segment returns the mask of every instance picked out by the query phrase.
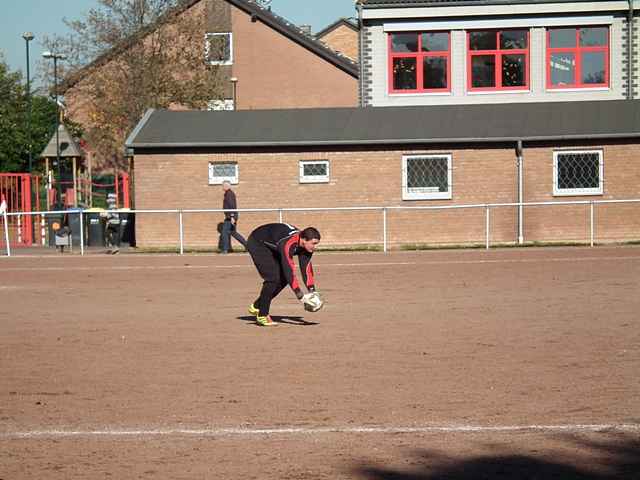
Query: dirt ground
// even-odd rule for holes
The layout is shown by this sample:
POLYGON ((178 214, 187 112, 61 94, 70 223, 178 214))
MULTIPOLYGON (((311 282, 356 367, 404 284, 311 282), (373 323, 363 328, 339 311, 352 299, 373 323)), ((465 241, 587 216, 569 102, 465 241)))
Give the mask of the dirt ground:
POLYGON ((188 256, 155 255, 0 257, 0 479, 148 478, 438 480, 505 479, 640 479, 640 247, 600 247, 440 251, 348 254, 319 252, 314 258, 317 282, 328 303, 320 313, 305 313, 289 290, 282 292, 271 310, 279 327, 259 328, 245 311, 261 285, 249 257, 243 254, 188 256))

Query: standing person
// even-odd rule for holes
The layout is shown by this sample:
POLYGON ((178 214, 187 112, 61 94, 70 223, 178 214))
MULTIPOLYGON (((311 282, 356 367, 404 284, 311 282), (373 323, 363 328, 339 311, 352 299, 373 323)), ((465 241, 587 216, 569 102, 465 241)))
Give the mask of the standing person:
POLYGON ((249 308, 249 313, 256 316, 257 323, 262 326, 276 326, 269 314, 271 302, 288 283, 299 300, 303 300, 304 296, 295 273, 293 256, 297 255, 299 259, 299 264, 304 284, 311 295, 315 290, 315 283, 311 261, 311 257, 321 238, 318 230, 312 226, 300 231, 291 225, 282 223, 274 223, 260 226, 250 234, 247 244, 247 248, 258 271, 264 281, 260 295, 249 308))
MULTIPOLYGON (((225 212, 225 218, 223 224, 221 235, 221 253, 226 254, 231 250, 231 241, 230 237, 232 236, 241 244, 246 247, 247 241, 237 231, 237 223, 239 215, 237 211, 232 211, 228 212, 225 212)), ((224 181, 222 185, 223 185, 224 196, 223 201, 223 210, 237 210, 237 203, 235 193, 231 189, 231 185, 229 181, 224 181)))

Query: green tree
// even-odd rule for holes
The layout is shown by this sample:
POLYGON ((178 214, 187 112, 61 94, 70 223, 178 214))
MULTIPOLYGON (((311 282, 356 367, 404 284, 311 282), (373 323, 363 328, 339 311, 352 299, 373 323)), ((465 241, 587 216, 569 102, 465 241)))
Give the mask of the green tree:
MULTIPOLYGON (((39 157, 55 132, 56 105, 53 99, 35 93, 31 94, 31 115, 29 123, 29 100, 22 76, 20 72, 11 72, 0 52, 0 172, 27 172, 29 165, 29 145, 31 144, 32 165, 35 172, 42 172, 44 167, 39 157)), ((78 139, 82 134, 82 129, 78 124, 67 120, 65 124, 72 135, 78 139)))
POLYGON ((21 73, 10 71, 8 66, 0 55, 0 172, 28 172, 29 158, 29 144, 30 142, 34 167, 38 164, 35 160, 45 147, 55 129, 55 102, 45 97, 32 94, 31 123, 30 130, 28 126, 28 99, 26 89, 23 83, 21 73))

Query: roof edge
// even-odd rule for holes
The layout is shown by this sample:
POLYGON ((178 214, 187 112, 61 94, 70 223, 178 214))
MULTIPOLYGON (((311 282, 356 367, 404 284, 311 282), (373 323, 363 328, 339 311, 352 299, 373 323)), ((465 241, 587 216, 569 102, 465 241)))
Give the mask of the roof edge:
POLYGON ((534 136, 498 137, 440 138, 406 139, 362 140, 316 141, 254 142, 212 142, 190 143, 132 143, 125 146, 135 149, 166 149, 189 148, 219 148, 242 147, 280 147, 319 146, 368 145, 395 145, 418 144, 465 143, 501 143, 523 141, 533 142, 541 141, 608 139, 640 138, 640 131, 631 133, 591 134, 534 136))
POLYGON ((355 32, 359 32, 358 26, 351 22, 346 18, 343 17, 330 24, 323 29, 315 33, 314 36, 317 39, 330 33, 338 28, 342 25, 344 25, 351 29, 355 32))
POLYGON ((153 108, 149 108, 145 113, 134 129, 125 141, 125 147, 129 148, 133 148, 133 142, 135 138, 146 125, 153 114, 157 110, 153 108))
MULTIPOLYGON (((277 16, 271 12, 261 8, 256 4, 247 0, 224 0, 248 13, 256 16, 266 24, 302 46, 315 53, 355 78, 359 78, 359 68, 357 64, 346 57, 325 46, 313 37, 307 37, 301 30, 289 27, 279 20, 277 16)), ((82 79, 84 73, 94 68, 99 68, 142 38, 158 28, 171 18, 180 15, 202 0, 186 0, 181 4, 165 13, 154 23, 133 34, 97 57, 94 60, 73 73, 58 86, 62 94, 77 85, 82 79)))

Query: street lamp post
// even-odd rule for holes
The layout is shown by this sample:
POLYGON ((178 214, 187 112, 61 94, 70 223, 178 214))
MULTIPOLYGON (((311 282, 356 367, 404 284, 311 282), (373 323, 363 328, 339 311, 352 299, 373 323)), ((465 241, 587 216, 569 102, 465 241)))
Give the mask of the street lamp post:
POLYGON ((29 174, 32 174, 32 150, 31 119, 32 108, 31 103, 30 73, 30 59, 29 42, 35 38, 32 32, 25 32, 22 36, 26 43, 26 63, 27 97, 28 106, 27 115, 27 138, 29 162, 29 174))
POLYGON ((236 77, 231 77, 230 80, 232 84, 233 88, 233 111, 237 110, 237 88, 238 78, 236 77))
POLYGON ((62 202, 62 187, 61 185, 62 181, 61 172, 60 149, 59 135, 60 117, 58 97, 57 70, 57 61, 66 59, 66 56, 62 54, 57 54, 47 51, 41 55, 46 59, 53 59, 54 63, 54 89, 56 108, 56 147, 57 169, 58 178, 57 187, 58 203, 62 202))

